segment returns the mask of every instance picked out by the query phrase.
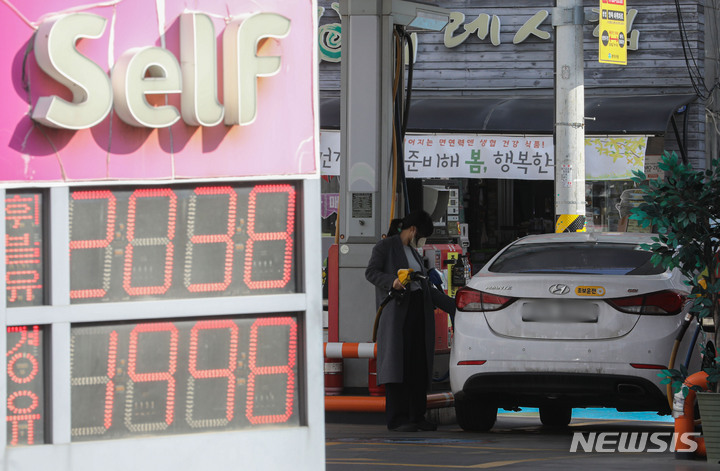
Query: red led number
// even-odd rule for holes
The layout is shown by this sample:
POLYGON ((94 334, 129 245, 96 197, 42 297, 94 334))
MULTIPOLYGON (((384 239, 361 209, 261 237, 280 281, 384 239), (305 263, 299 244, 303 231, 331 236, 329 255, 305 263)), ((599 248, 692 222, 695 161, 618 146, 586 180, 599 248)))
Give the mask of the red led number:
POLYGON ((250 372, 247 382, 247 397, 246 416, 250 423, 255 424, 284 423, 288 421, 293 411, 294 402, 295 380, 294 368, 297 354, 297 325, 294 319, 289 317, 280 317, 278 318, 260 318, 253 323, 250 333, 249 364, 250 372), (284 365, 262 366, 257 366, 257 360, 258 334, 261 327, 269 328, 279 326, 289 326, 288 341, 288 354, 287 361, 284 365), (284 413, 280 414, 260 415, 255 414, 256 401, 260 398, 256 395, 256 382, 258 376, 279 374, 286 375, 285 408, 284 413))
POLYGON ((130 296, 164 294, 169 288, 172 283, 172 275, 174 246, 172 241, 175 235, 177 204, 177 197, 174 191, 168 188, 161 189, 143 189, 137 190, 131 195, 128 210, 127 235, 128 243, 126 247, 123 277, 123 287, 130 296), (135 238, 136 229, 137 203, 138 198, 168 198, 168 217, 167 232, 165 237, 153 237, 135 238), (165 254, 163 284, 150 286, 133 286, 133 262, 134 248, 139 246, 160 246, 164 248, 165 254))
POLYGON ((72 225, 74 206, 74 201, 81 200, 107 200, 107 205, 105 239, 71 240, 69 245, 70 251, 70 259, 72 264, 73 250, 104 249, 104 260, 102 282, 102 288, 69 290, 71 299, 86 298, 102 298, 110 287, 112 247, 110 245, 114 237, 116 216, 116 199, 110 190, 93 190, 91 191, 76 191, 71 194, 70 211, 71 215, 70 220, 72 225))
POLYGON ((290 279, 292 266, 294 221, 295 211, 295 189, 290 185, 258 185, 250 192, 248 204, 248 225, 247 230, 248 238, 245 256, 245 262, 244 281, 250 290, 259 289, 281 288, 286 286, 290 279), (287 207, 286 230, 282 232, 275 232, 257 233, 255 227, 256 223, 257 195, 264 193, 287 193, 287 207), (285 241, 285 246, 282 273, 282 278, 274 280, 253 281, 253 266, 254 252, 256 244, 266 241, 276 241, 279 240, 285 241))
POLYGON ((235 232, 237 209, 237 195, 231 187, 198 187, 190 198, 188 221, 188 233, 189 241, 186 251, 186 257, 184 283, 189 292, 206 292, 225 291, 232 281, 233 255, 234 244, 232 238, 235 232), (191 279, 193 249, 196 244, 225 244, 225 255, 223 269, 223 282, 193 283, 191 279), (196 218, 196 209, 198 197, 204 195, 227 195, 228 199, 227 210, 227 224, 226 233, 195 235, 196 218))
POLYGON ((187 414, 186 418, 189 425, 194 428, 217 427, 227 425, 234 417, 236 378, 234 372, 237 367, 239 328, 232 320, 210 320, 198 322, 192 329, 190 337, 189 370, 187 402, 187 414), (193 415, 195 403, 195 380, 211 379, 215 378, 227 378, 227 383, 225 416, 220 418, 200 419, 195 419, 193 415), (210 330, 227 330, 229 337, 228 357, 226 367, 214 369, 198 369, 198 343, 200 332, 210 330))
MULTIPOLYGON (((246 288, 252 291, 287 288, 293 276, 296 194, 295 186, 288 184, 262 184, 251 187, 213 186, 173 189, 168 187, 127 190, 84 190, 71 192, 70 217, 71 300, 98 300, 126 301, 128 297, 186 297, 211 293, 231 295, 248 294, 246 288), (236 253, 244 249, 243 277, 237 276, 236 253), (243 246, 236 234, 244 224, 247 236, 243 246), (248 190, 246 219, 241 197, 248 190), (88 229, 92 235, 96 229, 102 230, 101 235, 86 236, 88 229), (175 260, 176 249, 184 253, 184 257, 175 260), (268 224, 280 224, 276 229, 268 230, 268 224), (102 228, 93 223, 96 216, 101 222, 102 228), (183 281, 184 289, 176 285, 180 277, 183 281), (115 258, 122 258, 122 264, 116 263, 115 258), (93 207, 80 201, 93 202, 93 207)), ((8 285, 24 283, 34 286, 41 282, 40 276, 28 270, 8 274, 8 285)))
MULTIPOLYGON (((73 327, 71 338, 72 440, 114 439, 136 434, 173 434, 212 430, 235 429, 264 424, 289 424, 298 422, 296 376, 298 355, 296 318, 286 316, 236 319, 212 319, 73 327)), ((8 421, 20 421, 20 434, 29 417, 42 411, 41 390, 25 386, 42 376, 42 369, 24 356, 33 333, 27 331, 19 343, 24 346, 18 350, 14 337, 9 346, 10 381, 20 387, 8 390, 8 421), (12 368, 13 362, 24 362, 21 368, 12 368)))
MULTIPOLYGON (((178 348, 178 330, 173 323, 166 322, 164 323, 151 323, 139 324, 130 332, 128 362, 128 375, 131 381, 128 381, 125 412, 125 425, 131 432, 147 432, 163 430, 173 423, 176 388, 175 373, 177 364, 178 348), (135 402, 134 397, 136 384, 145 382, 167 382, 165 405, 165 417, 163 421, 153 422, 133 423, 133 415, 135 411, 135 402), (168 363, 166 371, 141 373, 137 372, 138 362, 138 351, 140 347, 140 333, 157 333, 159 332, 169 332, 168 349, 168 363)), ((147 343, 158 341, 156 336, 148 337, 147 343)))

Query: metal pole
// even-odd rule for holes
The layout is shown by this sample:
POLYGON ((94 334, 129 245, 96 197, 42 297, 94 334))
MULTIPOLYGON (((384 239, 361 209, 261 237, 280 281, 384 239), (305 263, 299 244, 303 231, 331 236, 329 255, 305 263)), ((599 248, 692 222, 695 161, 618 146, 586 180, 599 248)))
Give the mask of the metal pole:
POLYGON ((556 31, 555 42, 556 53, 555 66, 555 88, 556 100, 554 133, 555 145, 555 232, 585 232, 585 193, 584 118, 584 77, 583 32, 584 12, 581 0, 557 0, 556 7, 553 12, 553 25, 556 31))

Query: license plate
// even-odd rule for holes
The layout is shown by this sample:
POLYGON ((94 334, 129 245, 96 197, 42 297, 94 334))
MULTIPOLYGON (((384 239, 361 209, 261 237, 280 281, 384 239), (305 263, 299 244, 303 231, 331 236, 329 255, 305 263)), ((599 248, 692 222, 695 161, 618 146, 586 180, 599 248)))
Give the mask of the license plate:
POLYGON ((598 318, 599 308, 595 303, 589 302, 559 301, 529 301, 522 304, 522 321, 527 322, 571 323, 598 323, 598 318))

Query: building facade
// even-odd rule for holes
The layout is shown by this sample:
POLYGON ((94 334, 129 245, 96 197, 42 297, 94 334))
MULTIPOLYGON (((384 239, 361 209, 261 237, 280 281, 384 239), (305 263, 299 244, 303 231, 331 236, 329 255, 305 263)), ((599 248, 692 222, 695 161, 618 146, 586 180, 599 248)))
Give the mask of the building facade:
MULTIPOLYGON (((432 156, 459 155, 461 161, 471 159, 449 145, 472 139, 476 148, 485 137, 498 141, 535 143, 552 141, 554 114, 555 33, 552 24, 553 2, 519 2, 454 0, 435 2, 452 13, 443 33, 417 31, 413 36, 412 79, 405 155, 406 163, 420 139, 432 140, 432 156)), ((615 162, 628 153, 629 137, 645 138, 634 151, 653 174, 652 165, 666 151, 675 152, 696 168, 705 168, 717 152, 720 133, 716 122, 718 69, 717 52, 717 10, 715 2, 634 0, 627 5, 627 66, 598 63, 598 2, 585 2, 584 43, 585 131, 586 139, 596 139, 601 153, 615 162)), ((446 185, 460 190, 458 221, 470 223, 470 250, 492 252, 504 243, 526 233, 547 231, 554 211, 552 177, 531 178, 517 161, 502 159, 517 171, 499 175, 468 170, 466 175, 448 177, 437 164, 438 171, 423 174, 423 185, 446 185)), ((337 3, 319 1, 319 25, 321 133, 339 129, 342 27, 337 3)), ((586 151, 587 165, 598 165, 600 170, 586 179, 588 230, 624 230, 619 208, 622 192, 632 187, 627 171, 623 174, 603 171, 600 157, 586 151)), ((328 173, 325 192, 332 195, 333 177, 328 173)), ((333 148, 320 144, 331 161, 333 148)), ((492 161, 498 153, 483 154, 492 161)), ((332 230, 327 223, 324 232, 332 230)))

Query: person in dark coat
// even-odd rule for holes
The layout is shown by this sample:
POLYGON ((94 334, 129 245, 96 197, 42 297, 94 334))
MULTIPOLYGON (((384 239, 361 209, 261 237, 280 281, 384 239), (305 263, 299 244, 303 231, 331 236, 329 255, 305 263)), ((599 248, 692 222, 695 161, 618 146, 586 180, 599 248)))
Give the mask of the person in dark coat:
POLYGON ((424 244, 424 239, 433 233, 433 225, 430 216, 424 211, 412 212, 403 219, 393 221, 388 236, 375 245, 365 273, 366 279, 376 286, 376 302, 378 307, 391 289, 403 292, 385 306, 380 317, 377 333, 377 383, 386 385, 386 421, 388 429, 405 432, 436 429, 436 425, 425 420, 426 394, 432 382, 435 337, 434 326, 434 309, 438 307, 452 315, 456 312, 454 300, 428 283, 426 269, 416 249, 424 244), (411 269, 425 276, 403 287, 398 275, 400 269, 411 269))

